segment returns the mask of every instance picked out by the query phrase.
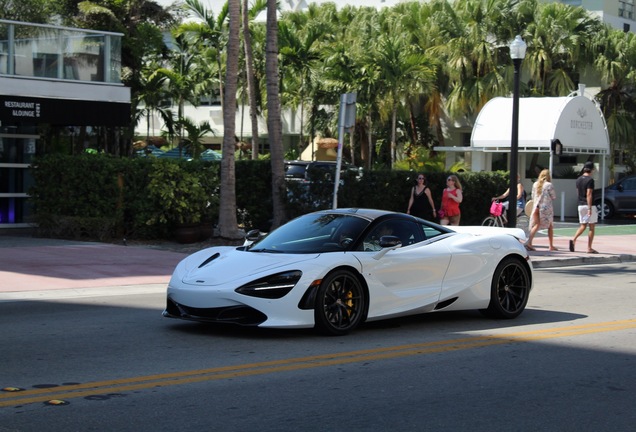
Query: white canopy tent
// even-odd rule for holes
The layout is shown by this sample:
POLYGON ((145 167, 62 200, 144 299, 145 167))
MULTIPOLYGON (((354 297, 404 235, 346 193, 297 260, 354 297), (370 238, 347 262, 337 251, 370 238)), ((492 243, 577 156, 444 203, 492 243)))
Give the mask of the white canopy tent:
MULTIPOLYGON (((563 154, 599 154, 604 156, 609 154, 609 138, 605 121, 600 110, 593 101, 584 96, 570 96, 566 97, 519 98, 519 152, 550 152, 552 140, 558 139, 563 146, 563 154)), ((475 150, 502 152, 509 152, 512 132, 512 98, 497 97, 489 101, 481 110, 476 120, 471 137, 471 147, 475 150)))
MULTIPOLYGON (((605 186, 606 158, 610 153, 609 137, 606 123, 601 111, 595 102, 584 96, 585 86, 580 85, 579 90, 566 97, 519 98, 518 153, 549 153, 549 167, 552 172, 553 164, 552 142, 557 140, 562 144, 562 155, 588 154, 601 156, 601 184, 605 186)), ((472 151, 473 171, 490 169, 488 153, 509 153, 511 146, 512 124, 512 98, 497 97, 489 101, 478 114, 472 132, 470 149, 464 148, 446 149, 452 151, 472 151)), ((567 201, 563 196, 562 203, 563 209, 561 216, 566 212, 565 207, 572 207, 572 197, 567 201)), ((437 151, 444 151, 444 147, 438 147, 437 151)))

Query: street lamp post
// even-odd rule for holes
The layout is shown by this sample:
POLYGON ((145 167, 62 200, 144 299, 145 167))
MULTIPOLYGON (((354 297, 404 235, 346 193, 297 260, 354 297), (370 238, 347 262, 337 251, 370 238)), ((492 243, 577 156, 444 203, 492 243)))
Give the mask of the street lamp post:
POLYGON ((519 34, 517 35, 510 46, 510 54, 513 61, 514 69, 514 88, 513 97, 512 130, 510 158, 510 173, 509 192, 508 197, 509 201, 508 212, 508 227, 516 227, 517 209, 516 203, 517 199, 518 150, 519 120, 519 93, 520 67, 525 55, 527 46, 519 34))

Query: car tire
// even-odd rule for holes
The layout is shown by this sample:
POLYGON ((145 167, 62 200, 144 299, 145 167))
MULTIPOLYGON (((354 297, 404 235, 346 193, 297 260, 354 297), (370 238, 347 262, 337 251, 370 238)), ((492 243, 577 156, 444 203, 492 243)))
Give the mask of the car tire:
POLYGON ((599 217, 600 218, 602 214, 604 219, 609 219, 613 217, 615 212, 613 205, 608 201, 606 199, 604 202, 603 210, 601 207, 601 200, 599 200, 595 202, 595 204, 599 217))
POLYGON ((336 336, 345 335, 360 325, 366 318, 368 307, 368 295, 361 282, 355 274, 348 270, 336 270, 324 278, 317 292, 314 311, 316 330, 323 334, 336 336))
POLYGON ((528 301, 531 285, 531 281, 529 272, 526 266, 519 258, 513 257, 508 257, 499 264, 494 273, 491 286, 491 297, 489 307, 484 311, 485 314, 494 318, 513 319, 520 315, 524 310, 528 301))

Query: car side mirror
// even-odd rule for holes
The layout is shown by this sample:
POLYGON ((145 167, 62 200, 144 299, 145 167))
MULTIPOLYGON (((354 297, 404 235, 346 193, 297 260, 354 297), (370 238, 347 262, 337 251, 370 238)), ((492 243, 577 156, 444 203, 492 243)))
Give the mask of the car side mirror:
POLYGON ((618 185, 617 184, 617 189, 619 192, 623 192, 624 191, 624 187, 622 183, 618 185))
POLYGON ((252 230, 251 230, 246 234, 245 239, 250 242, 254 242, 260 239, 261 238, 261 234, 260 230, 256 229, 252 230))

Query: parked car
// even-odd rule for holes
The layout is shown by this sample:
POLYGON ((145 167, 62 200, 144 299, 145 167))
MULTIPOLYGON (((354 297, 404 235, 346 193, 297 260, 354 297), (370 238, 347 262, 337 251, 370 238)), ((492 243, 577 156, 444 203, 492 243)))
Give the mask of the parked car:
POLYGON ((186 258, 177 265, 167 289, 165 317, 204 322, 275 328, 314 328, 328 335, 344 335, 365 322, 431 312, 463 310, 481 310, 487 315, 497 318, 512 319, 520 315, 525 309, 533 283, 533 270, 527 253, 519 239, 526 237, 521 229, 477 226, 445 227, 404 214, 372 209, 338 209, 305 214, 264 236, 256 230, 248 233, 244 247, 226 246, 204 249, 186 258))
MULTIPOLYGON (((285 161, 285 178, 293 180, 303 180, 310 181, 318 175, 322 175, 323 178, 330 180, 335 177, 336 161, 309 161, 295 160, 293 161, 285 161)), ((341 173, 346 170, 350 170, 359 173, 359 168, 343 163, 341 165, 341 173)))
MULTIPOLYGON (((334 186, 335 175, 337 163, 334 161, 309 161, 295 160, 293 161, 285 161, 285 178, 287 182, 287 189, 288 201, 303 208, 304 211, 330 207, 332 202, 334 186)), ((352 173, 357 179, 361 174, 360 169, 356 167, 343 162, 341 166, 339 186, 343 186, 346 177, 352 178, 345 173, 352 173)))
POLYGON ((601 189, 594 190, 594 203, 599 211, 599 215, 603 214, 605 218, 611 218, 617 215, 636 214, 636 175, 632 175, 623 178, 611 185, 605 188, 604 207, 601 206, 601 189))

